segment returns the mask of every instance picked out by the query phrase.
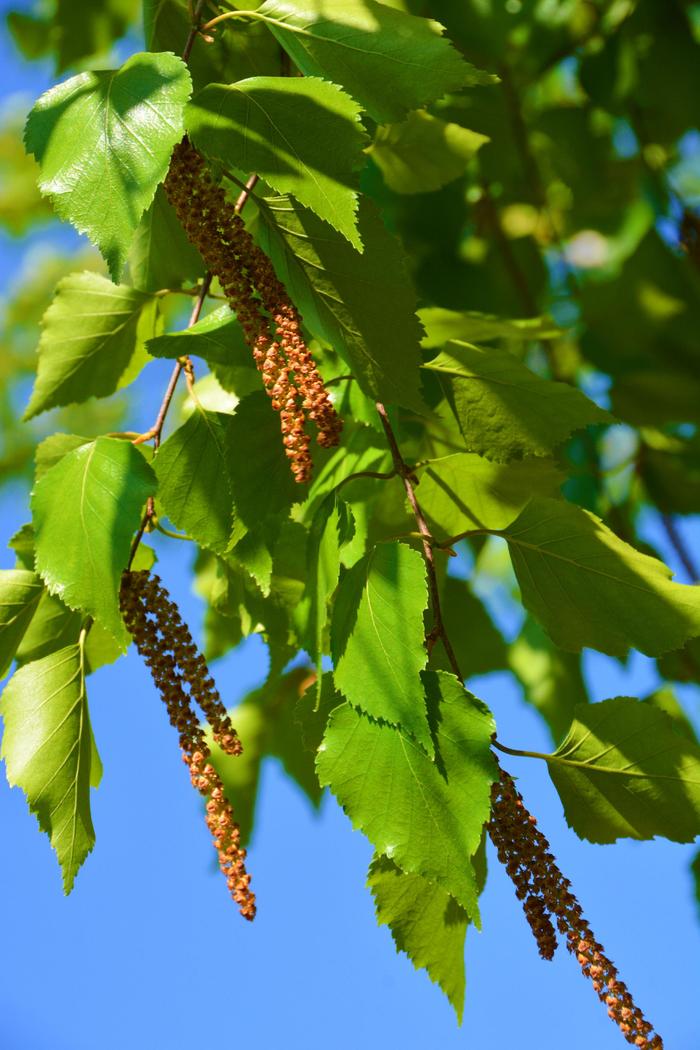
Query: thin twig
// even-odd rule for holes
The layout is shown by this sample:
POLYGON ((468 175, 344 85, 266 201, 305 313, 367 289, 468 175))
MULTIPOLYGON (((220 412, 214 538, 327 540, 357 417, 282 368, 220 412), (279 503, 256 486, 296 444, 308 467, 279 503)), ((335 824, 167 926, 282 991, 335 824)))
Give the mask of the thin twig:
POLYGON ((251 195, 254 188, 259 180, 259 176, 254 173, 249 176, 244 188, 236 201, 235 208, 236 213, 239 214, 245 205, 251 195))
POLYGON ((206 4, 206 0, 198 0, 193 13, 192 24, 182 55, 182 59, 186 64, 189 60, 194 42, 200 30, 200 22, 202 11, 206 4))
MULTIPOLYGON (((156 453, 160 445, 163 427, 171 404, 180 375, 185 367, 191 377, 192 367, 190 359, 186 355, 178 359, 171 374, 155 423, 149 431, 134 440, 133 444, 139 444, 152 438, 154 451, 156 453)), ((139 529, 133 540, 127 565, 127 572, 131 567, 134 557, 148 525, 155 512, 155 507, 153 497, 149 497, 139 529)), ((212 279, 212 273, 207 273, 202 283, 198 297, 194 305, 187 327, 191 328, 199 319, 212 279)))
POLYGON ((383 403, 378 401, 376 406, 390 449, 396 472, 401 478, 420 533, 427 570, 430 596, 433 611, 434 625, 427 639, 427 647, 430 654, 436 641, 441 639, 451 667, 458 679, 463 680, 457 659, 443 622, 438 583, 433 550, 434 540, 415 493, 415 476, 404 460, 383 403))
POLYGON ((380 472, 368 470, 356 472, 350 475, 341 480, 335 488, 336 493, 345 485, 361 478, 371 478, 383 480, 388 480, 398 475, 396 470, 388 472, 380 472))

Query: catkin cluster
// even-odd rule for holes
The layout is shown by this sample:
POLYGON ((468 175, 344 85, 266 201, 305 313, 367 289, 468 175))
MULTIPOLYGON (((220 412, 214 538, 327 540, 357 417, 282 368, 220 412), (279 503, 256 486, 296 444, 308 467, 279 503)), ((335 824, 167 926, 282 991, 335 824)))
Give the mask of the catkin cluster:
POLYGON ((643 1050, 663 1050, 663 1041, 659 1035, 652 1035, 653 1028, 636 1005, 612 962, 608 959, 601 944, 597 942, 577 900, 570 890, 570 882, 560 872, 544 835, 537 828, 535 818, 528 813, 510 775, 501 769, 499 781, 493 785, 491 818, 488 829, 500 859, 514 884, 517 897, 522 901, 526 916, 535 936, 542 957, 551 959, 557 944, 554 922, 567 944, 568 950, 575 955, 585 976, 589 978, 599 998, 607 1005, 610 1018, 616 1023, 628 1042, 643 1050))
POLYGON ((316 424, 318 443, 325 448, 338 444, 342 423, 331 402, 311 354, 303 338, 299 314, 276 275, 269 259, 255 243, 223 191, 213 180, 202 156, 185 140, 175 149, 165 184, 166 192, 190 240, 199 251, 208 269, 216 275, 238 318, 274 409, 280 413, 283 442, 295 479, 302 484, 309 479, 312 467, 306 423, 309 418, 316 424))
POLYGON ((240 843, 240 832, 216 769, 208 762, 209 752, 204 732, 192 705, 195 700, 210 724, 215 740, 228 755, 240 755, 242 747, 206 665, 178 611, 157 577, 143 571, 125 573, 122 578, 120 604, 125 623, 149 669, 166 706, 171 724, 177 729, 184 761, 189 767, 192 784, 206 800, 206 819, 227 885, 243 916, 251 921, 255 916, 256 905, 245 863, 246 852, 240 843))

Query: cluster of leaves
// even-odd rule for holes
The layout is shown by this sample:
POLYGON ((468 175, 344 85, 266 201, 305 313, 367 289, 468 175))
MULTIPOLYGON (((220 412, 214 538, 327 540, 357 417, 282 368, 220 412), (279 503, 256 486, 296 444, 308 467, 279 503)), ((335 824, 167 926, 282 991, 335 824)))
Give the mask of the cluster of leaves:
MULTIPOLYGON (((685 843, 700 833, 700 746, 670 687, 647 698, 588 703, 579 660, 586 646, 624 661, 632 648, 658 660, 659 682, 700 680, 700 588, 681 583, 636 534, 641 513, 655 507, 678 544, 674 516, 700 511, 696 359, 698 253, 691 238, 693 180, 683 165, 700 67, 689 4, 666 0, 524 3, 285 0, 209 5, 220 13, 182 62, 191 16, 181 0, 145 0, 145 49, 117 68, 81 71, 42 95, 28 117, 24 142, 37 163, 41 197, 95 245, 108 266, 63 274, 42 321, 36 376, 24 419, 68 410, 84 423, 44 438, 33 453, 32 521, 10 540, 18 566, 0 573, 0 673, 17 664, 1 700, 7 777, 22 788, 61 861, 67 890, 94 841, 89 798, 101 772, 88 714, 86 675, 127 651, 117 592, 147 501, 155 500, 149 528, 176 530, 196 547, 195 584, 206 603, 207 655, 219 658, 252 633, 262 634, 270 653, 268 680, 236 713, 245 759, 213 758, 249 834, 261 757, 276 754, 315 804, 326 785, 377 850, 368 876, 380 922, 390 925, 397 946, 440 983, 460 1015, 464 993, 463 944, 485 880, 483 841, 496 769, 493 717, 463 680, 495 670, 511 669, 559 744, 545 759, 571 828, 594 843, 660 835, 685 843), (198 323, 176 331, 180 303, 198 294, 206 275, 162 191, 173 148, 186 133, 234 198, 252 172, 260 177, 243 215, 303 317, 309 342, 345 425, 340 448, 318 452, 310 485, 293 483, 274 415, 233 311, 213 298, 198 323), (151 358, 196 360, 188 414, 156 451, 96 422, 95 404, 134 383, 151 358), (500 632, 480 595, 494 575, 522 629, 500 632), (448 572, 454 554, 473 567, 471 583, 448 572), (304 651, 312 671, 286 669, 304 651), (422 527, 406 494, 411 489, 422 507, 422 527)), ((9 19, 24 53, 39 56, 48 38, 60 73, 105 50, 128 26, 133 4, 110 0, 75 32, 72 4, 9 19)), ((25 468, 31 431, 15 420, 15 395, 0 404, 19 470, 25 468)), ((44 205, 33 197, 2 212, 17 229, 44 218, 44 205)), ((27 369, 26 333, 21 333, 11 369, 27 369)), ((135 564, 148 567, 153 555, 142 544, 135 564)))

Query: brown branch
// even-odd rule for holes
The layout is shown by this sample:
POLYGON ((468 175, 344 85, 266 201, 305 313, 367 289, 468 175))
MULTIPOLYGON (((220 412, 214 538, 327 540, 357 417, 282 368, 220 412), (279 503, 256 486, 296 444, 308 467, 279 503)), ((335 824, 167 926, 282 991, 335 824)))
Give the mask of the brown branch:
POLYGON ((206 0, 198 0, 193 13, 192 24, 182 55, 182 59, 186 64, 189 60, 190 56, 196 38, 200 31, 200 23, 202 11, 206 5, 206 0))
MULTIPOLYGON (((182 356, 176 363, 172 372, 154 424, 150 430, 136 438, 132 443, 137 444, 153 439, 154 452, 157 452, 161 442, 162 431, 175 391, 180 376, 183 370, 187 370, 188 376, 192 376, 192 365, 188 356, 182 356)), ((139 529, 133 540, 127 565, 128 572, 131 568, 135 554, 151 519, 154 515, 155 509, 153 497, 149 497, 139 529)), ((211 273, 207 273, 202 283, 198 296, 191 313, 187 328, 191 328, 199 319, 203 305, 208 293, 212 278, 211 273)))
POLYGON ((427 568, 429 589, 434 621, 434 626, 427 639, 427 646, 429 654, 438 638, 443 643, 451 668, 461 682, 463 678, 456 656, 443 622, 438 583, 433 550, 434 540, 415 493, 415 476, 404 460, 383 402, 377 401, 376 406, 390 449, 396 472, 401 478, 421 536, 424 556, 427 568))

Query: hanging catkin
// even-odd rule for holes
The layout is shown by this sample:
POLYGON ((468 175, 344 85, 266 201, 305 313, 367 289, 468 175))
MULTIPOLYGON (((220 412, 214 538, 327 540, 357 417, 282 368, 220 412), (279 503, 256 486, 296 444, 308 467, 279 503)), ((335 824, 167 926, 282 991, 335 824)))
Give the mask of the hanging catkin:
POLYGON ((553 921, 566 941, 568 950, 575 955, 585 976, 590 979, 599 998, 607 1005, 610 1018, 616 1023, 628 1042, 642 1050, 663 1050, 663 1041, 659 1035, 652 1035, 653 1029, 618 976, 618 971, 595 938, 578 902, 570 890, 570 882, 562 875, 551 852, 547 839, 537 828, 535 818, 528 813, 510 775, 501 769, 499 780, 493 785, 491 818, 488 829, 500 860, 514 884, 516 895, 521 901, 543 958, 551 959, 557 945, 553 921))
POLYGON ((274 409, 280 413, 283 442, 295 479, 302 484, 309 479, 312 467, 306 423, 311 419, 316 426, 318 443, 325 448, 338 444, 342 423, 331 402, 312 356, 303 339, 300 316, 277 277, 269 259, 255 243, 221 187, 213 181, 203 157, 185 140, 175 149, 165 186, 166 192, 190 240, 199 251, 208 269, 216 275, 240 323, 274 409))
POLYGON ((245 918, 251 920, 255 917, 256 905, 245 863, 246 852, 240 843, 240 831, 216 770, 207 760, 210 754, 202 727, 192 705, 195 700, 208 719, 215 740, 228 755, 240 755, 242 748, 203 658, 192 641, 190 633, 157 576, 142 571, 123 573, 119 603, 125 623, 149 669, 167 709, 171 724, 177 729, 183 758, 189 769, 192 784, 206 800, 206 819, 230 893, 245 918))

